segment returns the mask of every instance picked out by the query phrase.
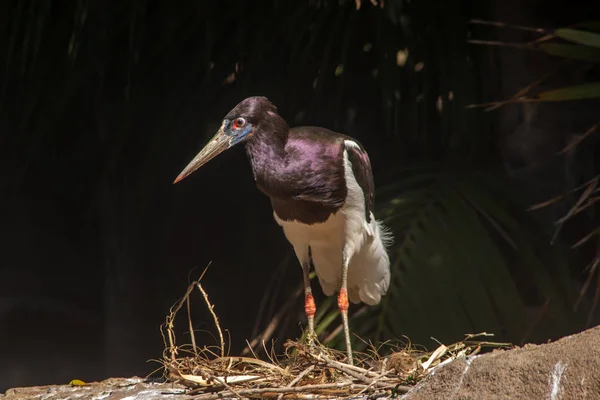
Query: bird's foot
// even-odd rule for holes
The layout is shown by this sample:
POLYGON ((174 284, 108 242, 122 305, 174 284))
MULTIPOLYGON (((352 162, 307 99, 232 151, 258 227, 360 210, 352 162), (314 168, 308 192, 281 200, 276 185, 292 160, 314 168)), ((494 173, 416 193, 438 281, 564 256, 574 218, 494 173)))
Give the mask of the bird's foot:
POLYGON ((307 333, 306 336, 306 342, 308 347, 310 351, 314 350, 317 346, 316 345, 316 336, 315 334, 307 333))
POLYGON ((317 339, 317 336, 314 330, 314 316, 308 316, 308 330, 306 333, 306 339, 308 346, 311 351, 315 349, 316 346, 315 343, 317 339))

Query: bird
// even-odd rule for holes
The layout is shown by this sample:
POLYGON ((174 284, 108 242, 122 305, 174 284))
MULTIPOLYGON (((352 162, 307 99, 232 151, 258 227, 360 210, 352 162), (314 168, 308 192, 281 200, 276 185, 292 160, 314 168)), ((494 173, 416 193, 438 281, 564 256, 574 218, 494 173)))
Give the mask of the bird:
POLYGON ((312 126, 290 127, 271 102, 264 96, 247 97, 234 107, 223 119, 217 132, 175 179, 174 184, 179 182, 224 151, 243 142, 249 158, 257 188, 270 199, 275 220, 292 246, 303 272, 305 303, 304 309, 308 323, 308 338, 311 345, 315 337, 314 318, 316 307, 309 277, 311 265, 313 266, 324 294, 330 297, 337 292, 337 303, 342 318, 348 363, 353 364, 348 317, 349 302, 376 305, 387 292, 390 281, 390 261, 387 249, 393 239, 391 233, 373 214, 375 187, 369 156, 363 146, 352 137, 320 127, 312 126))

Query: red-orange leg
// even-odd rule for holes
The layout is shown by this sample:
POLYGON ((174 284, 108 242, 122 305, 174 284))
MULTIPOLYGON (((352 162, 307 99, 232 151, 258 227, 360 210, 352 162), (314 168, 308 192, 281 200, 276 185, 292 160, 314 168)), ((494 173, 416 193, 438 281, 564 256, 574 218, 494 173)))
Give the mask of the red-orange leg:
POLYGON ((340 311, 347 311, 349 307, 347 289, 343 288, 341 288, 339 293, 338 296, 338 307, 340 311))
POLYGON ((314 316, 316 312, 316 306, 312 292, 311 288, 310 283, 309 271, 310 267, 309 263, 305 263, 307 264, 302 266, 303 270, 304 283, 305 295, 305 313, 307 317, 308 323, 308 342, 311 347, 314 343, 315 334, 314 329, 314 316))

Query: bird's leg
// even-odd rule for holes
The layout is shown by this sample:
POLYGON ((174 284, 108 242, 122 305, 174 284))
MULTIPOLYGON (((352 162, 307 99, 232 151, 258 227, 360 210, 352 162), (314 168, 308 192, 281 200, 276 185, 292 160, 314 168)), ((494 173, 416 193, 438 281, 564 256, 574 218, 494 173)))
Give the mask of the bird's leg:
POLYGON ((310 279, 309 275, 310 269, 310 264, 308 261, 302 264, 303 273, 305 296, 305 313, 307 317, 308 323, 308 343, 311 348, 314 344, 315 333, 314 330, 314 316, 316 312, 316 307, 310 283, 310 279))
POLYGON ((338 306, 342 317, 345 339, 346 346, 348 358, 348 363, 353 366, 353 358, 351 345, 350 338, 350 333, 348 319, 348 311, 349 305, 348 300, 347 285, 348 263, 348 258, 344 253, 343 258, 341 285, 338 297, 338 306))

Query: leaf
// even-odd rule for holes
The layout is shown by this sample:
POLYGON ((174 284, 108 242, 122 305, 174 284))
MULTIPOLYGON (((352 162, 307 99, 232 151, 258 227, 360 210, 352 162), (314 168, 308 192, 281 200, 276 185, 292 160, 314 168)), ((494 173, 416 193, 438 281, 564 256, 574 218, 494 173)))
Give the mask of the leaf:
POLYGON ((87 384, 83 381, 78 379, 74 379, 69 382, 69 385, 74 386, 83 386, 87 384))
POLYGON ((584 21, 582 22, 576 23, 571 26, 577 28, 582 28, 595 31, 600 31, 600 21, 584 21))
POLYGON ((576 100, 600 97, 600 82, 595 82, 587 84, 571 86, 544 92, 541 93, 537 96, 540 101, 557 101, 576 100))
POLYGON ((564 39, 577 43, 593 47, 600 48, 600 33, 596 33, 580 30, 568 28, 560 28, 555 31, 556 35, 564 39))
POLYGON ((599 63, 600 61, 600 50, 589 46, 558 43, 544 43, 540 46, 542 50, 548 54, 567 58, 599 63))
POLYGON ((442 344, 433 352, 426 362, 422 363, 421 367, 425 370, 426 370, 430 367, 432 363, 442 357, 448 351, 448 347, 442 344))

